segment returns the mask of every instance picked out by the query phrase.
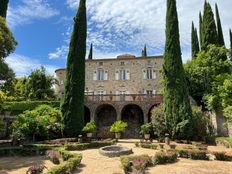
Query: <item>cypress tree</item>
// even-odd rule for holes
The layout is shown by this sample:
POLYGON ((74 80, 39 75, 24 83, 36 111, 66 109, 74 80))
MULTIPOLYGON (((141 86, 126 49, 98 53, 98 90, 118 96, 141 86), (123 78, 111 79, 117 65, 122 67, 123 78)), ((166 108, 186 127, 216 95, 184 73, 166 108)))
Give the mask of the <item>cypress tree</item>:
POLYGON ((93 44, 91 42, 90 49, 88 59, 91 60, 93 59, 93 44))
POLYGON ((142 57, 147 57, 147 49, 145 44, 143 51, 142 49, 142 57))
POLYGON ((217 45, 218 41, 216 25, 215 23, 214 16, 212 9, 209 3, 207 2, 205 2, 204 9, 203 21, 202 26, 202 46, 201 44, 202 50, 207 50, 207 48, 210 44, 214 44, 217 45))
POLYGON ((230 28, 229 32, 230 38, 230 48, 232 51, 232 33, 230 28))
POLYGON ((197 30, 194 26, 194 24, 192 21, 192 32, 191 36, 192 50, 192 58, 196 58, 198 53, 199 53, 200 49, 199 51, 199 43, 198 39, 197 30))
POLYGON ((7 14, 7 12, 9 0, 0 0, 0 16, 4 18, 6 18, 7 14))
POLYGON ((64 133, 69 137, 73 137, 78 135, 81 131, 84 125, 84 100, 85 78, 85 67, 86 45, 87 28, 86 13, 86 0, 80 0, 79 7, 78 11, 74 20, 74 26, 70 43, 69 47, 69 51, 67 61, 67 67, 65 87, 65 96, 62 105, 61 109, 65 126, 64 133))
POLYGON ((167 0, 167 5, 166 28, 166 40, 165 49, 163 70, 164 86, 164 108, 165 120, 167 129, 173 138, 189 138, 191 135, 191 126, 188 124, 191 122, 192 114, 189 98, 189 94, 182 62, 181 54, 180 41, 178 18, 176 7, 176 0, 167 0))
POLYGON ((221 46, 225 46, 224 38, 223 33, 221 22, 218 8, 217 4, 215 4, 216 17, 217 25, 218 40, 218 45, 221 46))
POLYGON ((202 46, 202 16, 200 11, 199 16, 199 30, 200 42, 201 48, 202 46))
POLYGON ((147 57, 147 49, 145 44, 144 49, 144 57, 147 57))

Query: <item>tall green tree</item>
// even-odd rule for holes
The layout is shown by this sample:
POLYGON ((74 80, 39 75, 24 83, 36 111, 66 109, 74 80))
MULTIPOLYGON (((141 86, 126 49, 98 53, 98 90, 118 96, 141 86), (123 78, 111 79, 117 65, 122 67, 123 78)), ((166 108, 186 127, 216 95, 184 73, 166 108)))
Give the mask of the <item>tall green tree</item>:
POLYGON ((91 42, 90 49, 88 59, 91 60, 93 59, 93 44, 91 42))
POLYGON ((205 1, 204 10, 203 20, 202 27, 202 46, 201 44, 202 50, 207 50, 207 47, 211 44, 216 44, 218 43, 218 39, 216 26, 214 18, 214 15, 211 6, 208 2, 205 1))
POLYGON ((191 37, 192 51, 192 58, 195 58, 199 52, 200 50, 199 46, 199 42, 197 33, 197 29, 194 27, 194 23, 192 21, 192 32, 191 37))
POLYGON ((0 61, 1 61, 5 58, 11 53, 14 51, 17 44, 17 42, 13 36, 13 35, 8 27, 4 18, 0 17, 0 61))
POLYGON ((230 38, 230 48, 232 51, 232 33, 230 28, 229 32, 230 38))
POLYGON ((164 104, 165 120, 167 128, 170 132, 169 132, 173 138, 190 138, 191 134, 191 127, 189 124, 191 121, 192 116, 192 112, 189 99, 189 94, 185 74, 183 67, 181 55, 180 40, 178 18, 176 6, 176 0, 167 0, 166 28, 166 40, 165 49, 163 70, 164 86, 164 104))
POLYGON ((69 48, 69 52, 67 60, 67 71, 65 89, 65 95, 64 100, 61 111, 62 111, 65 127, 65 132, 67 136, 72 137, 77 136, 81 131, 84 126, 84 101, 85 79, 85 67, 86 45, 87 30, 86 7, 86 0, 80 0, 79 7, 76 17, 74 19, 74 26, 70 44, 69 48))
POLYGON ((202 48, 202 36, 203 38, 202 33, 202 21, 203 23, 202 19, 203 21, 201 11, 199 14, 199 30, 200 44, 202 48))
POLYGON ((143 57, 147 57, 147 49, 146 45, 144 46, 143 57))
POLYGON ((44 100, 51 99, 55 98, 54 91, 52 88, 52 87, 55 83, 55 79, 51 76, 46 74, 46 69, 43 67, 40 68, 42 69, 37 69, 31 72, 29 76, 28 77, 26 84, 26 93, 27 97, 33 100, 44 100))
POLYGON ((215 4, 216 16, 217 26, 218 40, 218 45, 221 46, 225 46, 224 38, 223 33, 221 22, 218 8, 217 4, 215 4))
POLYGON ((1 0, 0 3, 0 16, 4 18, 6 18, 7 14, 7 11, 9 0, 1 0))

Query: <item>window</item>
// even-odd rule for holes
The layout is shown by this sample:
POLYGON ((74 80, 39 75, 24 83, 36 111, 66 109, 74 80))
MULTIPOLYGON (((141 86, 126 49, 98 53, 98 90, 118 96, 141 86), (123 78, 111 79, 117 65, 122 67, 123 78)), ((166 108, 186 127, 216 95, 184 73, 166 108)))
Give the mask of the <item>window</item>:
POLYGON ((146 90, 146 94, 148 95, 152 95, 153 93, 153 91, 151 90, 146 90))
POLYGON ((147 71, 146 75, 147 79, 153 79, 153 69, 152 68, 148 68, 147 71))
POLYGON ((125 64, 125 62, 121 62, 121 66, 124 66, 125 64))
POLYGON ((126 80, 126 70, 125 69, 121 69, 119 72, 119 80, 126 80))
POLYGON ((64 85, 64 80, 61 80, 60 83, 60 85, 64 85))
POLYGON ((119 91, 120 99, 120 101, 125 101, 125 99, 126 91, 119 91))
POLYGON ((151 60, 147 60, 147 65, 151 65, 151 60))
POLYGON ((98 73, 97 80, 104 80, 104 70, 102 69, 98 69, 98 73))
POLYGON ((99 62, 99 66, 103 66, 103 62, 99 62))

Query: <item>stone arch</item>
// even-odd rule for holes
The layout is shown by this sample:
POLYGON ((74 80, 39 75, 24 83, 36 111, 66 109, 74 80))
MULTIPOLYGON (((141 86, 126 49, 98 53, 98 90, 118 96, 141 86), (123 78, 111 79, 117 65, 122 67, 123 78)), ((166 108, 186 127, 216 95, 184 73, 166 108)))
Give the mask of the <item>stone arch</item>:
POLYGON ((91 113, 90 109, 86 106, 84 106, 84 122, 85 124, 89 122, 90 122, 91 118, 91 113))
POLYGON ((121 112, 121 118, 123 121, 128 123, 128 127, 125 133, 124 134, 125 137, 130 138, 138 138, 139 136, 140 127, 144 122, 144 114, 142 109, 139 105, 133 104, 129 104, 125 106, 124 106, 121 112))
POLYGON ((108 104, 103 104, 99 106, 98 106, 95 113, 95 119, 98 129, 98 136, 102 138, 109 138, 113 136, 112 133, 109 132, 110 128, 110 127, 117 119, 117 112, 115 108, 112 105, 108 104))
POLYGON ((148 122, 151 122, 151 118, 153 109, 154 109, 160 105, 161 104, 156 104, 152 105, 149 109, 147 115, 148 113, 148 122))

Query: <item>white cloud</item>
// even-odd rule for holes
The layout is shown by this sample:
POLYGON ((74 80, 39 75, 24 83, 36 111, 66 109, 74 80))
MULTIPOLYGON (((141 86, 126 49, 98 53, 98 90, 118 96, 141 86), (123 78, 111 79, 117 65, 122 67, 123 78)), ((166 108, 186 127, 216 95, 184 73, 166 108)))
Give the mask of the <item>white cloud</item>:
MULTIPOLYGON (((166 4, 166 0, 156 0, 154 1, 148 0, 92 0, 87 2, 88 16, 88 43, 93 42, 98 50, 103 50, 103 52, 118 52, 122 51, 126 48, 128 48, 138 54, 139 54, 145 42, 148 46, 150 53, 162 54, 164 49, 165 39, 165 26, 166 4)), ((191 22, 194 21, 196 26, 198 26, 198 21, 199 11, 203 9, 204 1, 200 0, 189 1, 183 0, 177 0, 181 41, 184 62, 190 57, 190 42, 191 22)), ((232 27, 231 23, 232 19, 230 11, 231 11, 232 1, 230 0, 222 0, 218 1, 214 0, 209 1, 214 9, 214 3, 217 2, 219 7, 222 22, 224 30, 225 39, 227 44, 229 43, 228 33, 228 29, 232 27)), ((66 2, 68 7, 76 10, 79 2, 79 0, 67 0, 66 2)))
POLYGON ((23 25, 23 24, 32 22, 34 20, 42 19, 46 19, 54 16, 59 14, 59 12, 55 9, 52 8, 46 1, 47 0, 22 0, 22 4, 19 5, 13 8, 10 6, 8 11, 7 20, 10 27, 12 28, 19 25, 23 25))
POLYGON ((27 57, 22 55, 14 54, 13 54, 8 57, 7 57, 6 61, 9 65, 14 71, 15 72, 17 77, 28 76, 32 70, 34 70, 40 68, 42 66, 44 66, 46 69, 47 73, 51 74, 49 75, 54 75, 55 70, 59 68, 58 67, 50 65, 46 65, 42 64, 39 60, 32 58, 27 57))
POLYGON ((49 59, 53 59, 64 58, 67 56, 68 50, 68 46, 65 45, 57 48, 56 49, 55 51, 48 54, 49 59))

